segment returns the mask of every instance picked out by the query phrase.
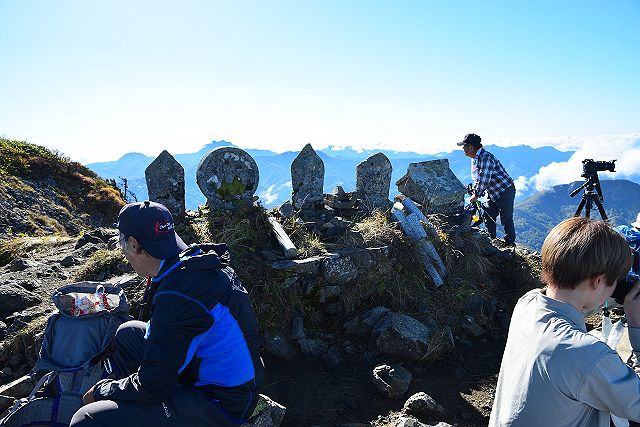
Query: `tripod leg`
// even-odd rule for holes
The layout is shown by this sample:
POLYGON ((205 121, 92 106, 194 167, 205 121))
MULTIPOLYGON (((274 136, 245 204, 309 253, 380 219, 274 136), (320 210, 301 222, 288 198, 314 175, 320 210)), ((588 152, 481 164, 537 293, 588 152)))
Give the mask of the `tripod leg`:
POLYGON ((601 216, 602 220, 608 220, 608 218, 601 201, 597 196, 594 200, 597 207, 601 216))
POLYGON ((585 217, 589 218, 592 206, 592 203, 593 201, 591 197, 589 197, 586 203, 585 212, 585 217))
POLYGON ((576 217, 580 216, 582 210, 585 204, 585 199, 584 194, 575 212, 574 216, 576 217))

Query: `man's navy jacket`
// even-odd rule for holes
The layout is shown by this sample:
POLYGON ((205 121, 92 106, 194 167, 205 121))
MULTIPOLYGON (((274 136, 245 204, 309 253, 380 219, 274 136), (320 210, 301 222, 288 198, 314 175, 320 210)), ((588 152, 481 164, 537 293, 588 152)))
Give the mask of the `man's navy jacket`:
POLYGON ((223 244, 193 245, 178 257, 166 260, 151 285, 152 311, 145 338, 144 361, 137 372, 121 380, 101 382, 94 392, 94 397, 99 400, 111 400, 144 404, 160 402, 170 398, 177 384, 188 384, 198 387, 221 406, 233 413, 240 402, 224 402, 227 397, 234 401, 241 397, 244 402, 257 398, 255 391, 262 381, 264 369, 259 353, 258 325, 247 292, 229 264, 229 254, 227 246, 223 244))

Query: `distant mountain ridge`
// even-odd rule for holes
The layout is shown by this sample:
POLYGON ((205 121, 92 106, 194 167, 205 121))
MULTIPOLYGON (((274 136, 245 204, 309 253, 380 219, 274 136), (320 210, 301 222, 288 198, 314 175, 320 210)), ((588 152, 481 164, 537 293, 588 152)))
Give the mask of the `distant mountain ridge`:
MULTIPOLYGON (((537 250, 541 248, 544 239, 553 226, 565 219, 574 215, 576 211, 582 196, 582 191, 573 198, 569 196, 570 192, 582 185, 584 181, 577 181, 572 183, 555 186, 549 190, 539 192, 517 204, 514 210, 514 221, 516 226, 517 240, 537 250)), ((627 180, 601 180, 601 186, 604 198, 604 208, 612 224, 617 225, 629 224, 634 221, 640 209, 640 184, 627 180)), ((597 209, 594 205, 590 216, 595 219, 601 219, 597 209)), ((585 215, 586 211, 582 210, 581 215, 585 215)))
MULTIPOLYGON (((393 167, 391 189, 391 195, 397 192, 395 182, 406 173, 409 163, 445 158, 449 160, 450 167, 463 184, 471 182, 470 169, 470 159, 459 149, 446 153, 430 155, 389 150, 355 150, 351 147, 339 148, 330 146, 325 149, 316 151, 325 163, 325 192, 329 192, 337 185, 341 185, 347 191, 353 191, 355 187, 357 165, 375 153, 382 152, 390 159, 393 167)), ((260 183, 256 193, 267 208, 291 199, 291 186, 290 165, 299 152, 290 151, 282 153, 276 153, 268 150, 244 149, 256 160, 260 173, 260 183)), ((541 167, 552 162, 562 162, 567 160, 574 152, 563 152, 551 147, 533 148, 526 146, 507 147, 487 146, 503 163, 514 179, 520 176, 530 177, 536 174, 541 167)), ((139 200, 148 198, 144 174, 144 170, 155 158, 138 153, 130 153, 114 161, 87 164, 88 167, 104 178, 127 178, 130 191, 134 192, 139 200)), ((186 192, 186 207, 195 210, 198 205, 205 204, 205 199, 196 184, 196 170, 201 159, 211 150, 223 146, 235 146, 231 143, 223 140, 211 142, 195 153, 183 154, 172 154, 185 170, 186 192)))

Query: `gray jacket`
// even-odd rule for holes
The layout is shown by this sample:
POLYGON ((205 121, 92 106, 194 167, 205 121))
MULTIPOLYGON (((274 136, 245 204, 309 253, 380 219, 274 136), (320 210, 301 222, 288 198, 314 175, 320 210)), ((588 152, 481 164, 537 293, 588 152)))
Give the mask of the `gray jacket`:
MULTIPOLYGON (((640 378, 608 345, 587 333, 584 319, 580 312, 568 304, 548 297, 537 288, 525 294, 518 302, 513 314, 501 367, 489 426, 508 426, 609 427, 609 413, 628 419, 640 421, 640 378)), ((640 348, 640 328, 629 328, 629 336, 634 353, 640 348)))

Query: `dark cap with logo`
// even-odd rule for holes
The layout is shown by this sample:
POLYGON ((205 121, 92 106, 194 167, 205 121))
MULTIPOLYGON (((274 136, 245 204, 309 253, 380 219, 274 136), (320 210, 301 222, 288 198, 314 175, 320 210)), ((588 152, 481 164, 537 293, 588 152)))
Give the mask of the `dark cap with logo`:
POLYGON ((159 203, 154 202, 148 201, 127 204, 120 210, 117 227, 121 233, 128 237, 132 236, 136 238, 146 252, 153 257, 159 259, 167 259, 176 256, 188 247, 175 232, 175 224, 171 214, 165 206, 159 203))
POLYGON ((473 146, 478 147, 482 146, 481 141, 481 137, 473 133, 465 135, 463 141, 457 143, 458 146, 462 146, 468 144, 473 146))

